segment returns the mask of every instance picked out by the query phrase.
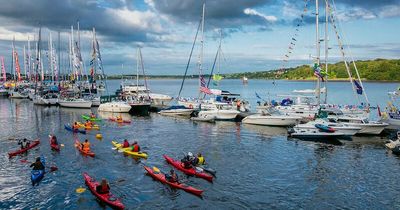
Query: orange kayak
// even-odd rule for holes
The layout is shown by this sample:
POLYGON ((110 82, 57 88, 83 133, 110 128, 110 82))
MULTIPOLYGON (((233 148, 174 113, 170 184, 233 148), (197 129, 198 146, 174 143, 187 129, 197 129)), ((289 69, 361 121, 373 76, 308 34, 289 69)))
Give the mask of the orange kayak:
POLYGON ((95 153, 91 152, 92 151, 87 152, 83 150, 80 142, 78 142, 80 141, 76 139, 75 142, 75 147, 84 155, 94 157, 95 155, 95 153))

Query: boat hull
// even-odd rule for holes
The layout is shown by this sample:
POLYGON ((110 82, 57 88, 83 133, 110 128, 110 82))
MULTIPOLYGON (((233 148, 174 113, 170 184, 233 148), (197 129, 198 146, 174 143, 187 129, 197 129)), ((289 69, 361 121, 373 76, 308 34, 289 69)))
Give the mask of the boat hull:
POLYGON ((292 126, 298 123, 301 118, 300 117, 280 116, 269 116, 255 115, 251 115, 247 117, 245 117, 242 121, 242 123, 249 124, 259 125, 272 126, 292 126))

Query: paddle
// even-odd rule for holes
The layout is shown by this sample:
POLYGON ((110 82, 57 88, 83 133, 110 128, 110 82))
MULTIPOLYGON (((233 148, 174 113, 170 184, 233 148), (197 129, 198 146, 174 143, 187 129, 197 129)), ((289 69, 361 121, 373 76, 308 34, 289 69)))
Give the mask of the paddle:
POLYGON ((85 192, 86 190, 86 188, 82 188, 81 186, 76 189, 76 193, 80 193, 78 194, 85 192))

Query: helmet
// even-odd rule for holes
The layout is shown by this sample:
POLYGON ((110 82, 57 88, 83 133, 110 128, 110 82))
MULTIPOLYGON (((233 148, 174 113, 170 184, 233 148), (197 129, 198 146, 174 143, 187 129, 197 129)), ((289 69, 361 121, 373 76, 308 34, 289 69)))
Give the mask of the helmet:
POLYGON ((192 157, 194 155, 190 152, 189 151, 187 155, 190 157, 192 157))
POLYGON ((41 159, 42 158, 38 157, 37 156, 36 161, 41 161, 41 159))

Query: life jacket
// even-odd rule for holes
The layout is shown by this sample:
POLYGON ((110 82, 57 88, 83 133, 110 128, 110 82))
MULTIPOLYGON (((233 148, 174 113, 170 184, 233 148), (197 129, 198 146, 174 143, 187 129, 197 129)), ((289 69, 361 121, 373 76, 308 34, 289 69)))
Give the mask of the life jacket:
POLYGON ((106 185, 101 185, 101 192, 104 193, 108 193, 109 192, 109 188, 108 184, 106 185))
POLYGON ((75 130, 79 129, 79 125, 77 124, 75 124, 72 126, 74 130, 75 130))
POLYGON ((89 122, 86 122, 85 125, 85 127, 91 127, 93 125, 89 122))
POLYGON ((139 152, 140 150, 140 148, 138 144, 136 144, 132 146, 132 152, 139 152))
POLYGON ((124 142, 122 147, 125 148, 129 147, 129 142, 124 142))
POLYGON ((199 157, 197 157, 198 159, 198 163, 196 164, 200 165, 203 165, 205 162, 205 160, 203 156, 199 157))
POLYGON ((90 151, 90 143, 88 142, 84 142, 83 144, 82 142, 83 148, 83 150, 88 151, 90 151))

